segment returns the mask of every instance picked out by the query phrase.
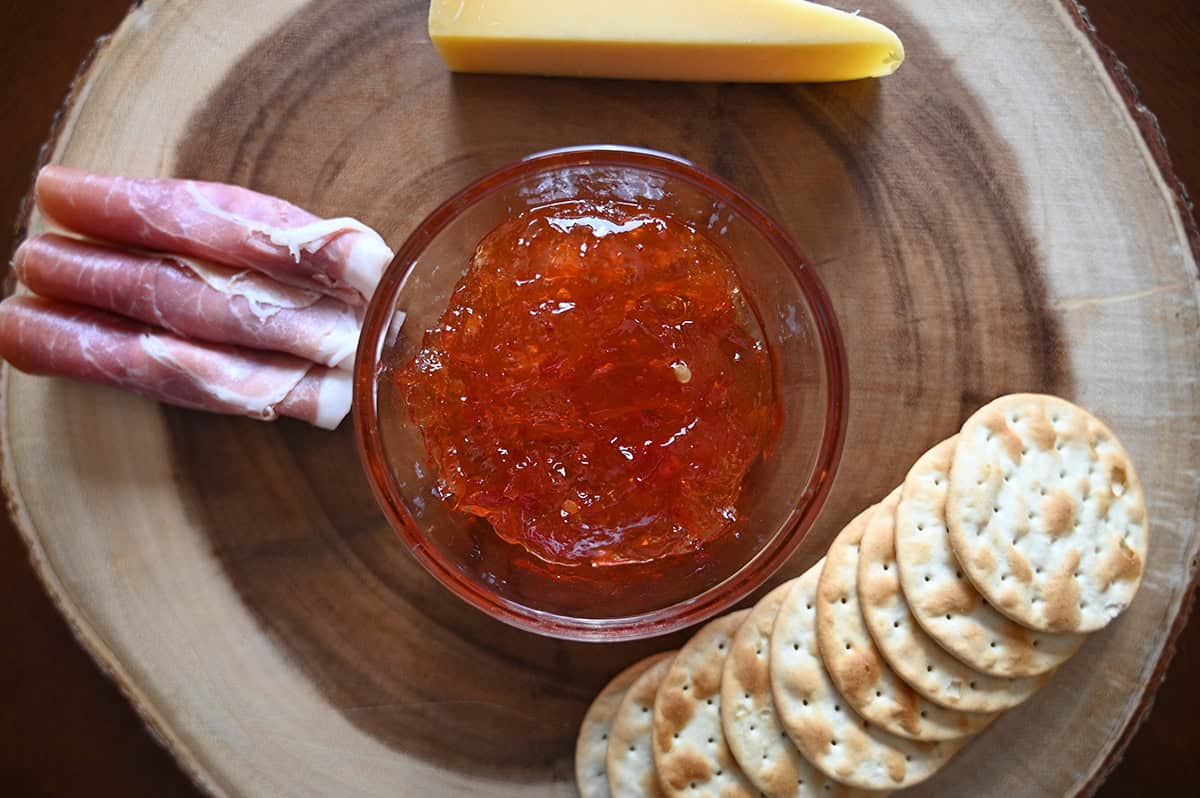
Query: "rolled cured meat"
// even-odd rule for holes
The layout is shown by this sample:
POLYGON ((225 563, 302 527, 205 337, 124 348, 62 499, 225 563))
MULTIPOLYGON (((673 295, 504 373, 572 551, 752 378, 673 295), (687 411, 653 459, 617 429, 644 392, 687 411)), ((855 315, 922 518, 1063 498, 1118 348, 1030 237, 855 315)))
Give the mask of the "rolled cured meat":
POLYGON ((254 271, 234 269, 189 258, 118 250, 50 233, 25 241, 15 254, 13 267, 20 281, 42 296, 103 309, 191 338, 292 354, 325 366, 351 368, 361 326, 361 311, 328 296, 278 283, 254 271))
POLYGON ((366 304, 393 254, 381 237, 367 226, 351 218, 322 219, 286 201, 233 185, 188 180, 130 178, 102 175, 56 165, 43 167, 36 182, 37 204, 44 214, 61 226, 92 238, 148 249, 201 258, 235 268, 257 270, 282 283, 333 296, 352 306, 366 304))
POLYGON ((194 341, 99 310, 40 297, 18 296, 0 302, 0 356, 16 368, 27 373, 70 377, 129 390, 162 402, 184 407, 270 420, 284 414, 329 430, 338 426, 351 407, 351 378, 347 371, 326 368, 290 355, 194 341))

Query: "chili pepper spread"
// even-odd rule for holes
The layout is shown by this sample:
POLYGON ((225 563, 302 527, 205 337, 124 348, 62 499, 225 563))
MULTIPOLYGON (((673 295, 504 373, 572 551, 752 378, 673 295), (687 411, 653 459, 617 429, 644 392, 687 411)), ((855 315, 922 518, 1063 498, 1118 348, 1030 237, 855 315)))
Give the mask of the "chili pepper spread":
POLYGON ((425 334, 420 352, 395 375, 412 420, 420 427, 437 476, 437 492, 456 509, 486 519, 500 537, 552 563, 610 565, 648 561, 695 551, 739 525, 738 500, 746 474, 763 449, 772 419, 772 380, 768 352, 727 254, 692 225, 653 210, 616 204, 580 202, 547 206, 510 218, 483 239, 436 327, 425 334))

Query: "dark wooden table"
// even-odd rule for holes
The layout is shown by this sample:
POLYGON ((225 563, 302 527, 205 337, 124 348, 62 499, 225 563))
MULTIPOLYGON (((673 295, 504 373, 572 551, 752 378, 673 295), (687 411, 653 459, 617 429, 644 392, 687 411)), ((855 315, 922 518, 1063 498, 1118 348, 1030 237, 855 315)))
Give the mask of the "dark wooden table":
MULTIPOLYGON (((50 795, 194 796, 198 794, 117 691, 75 641, 37 582, 17 535, 4 517, 0 531, 0 640, 0 795, 50 795)), ((36 155, 76 68, 97 37, 117 26, 130 0, 11 0, 0 13, 0 110, 4 111, 0 128, 0 220, 15 220, 21 198, 29 188, 36 155)), ((1158 114, 1180 177, 1194 196, 1200 196, 1200 4, 1195 0, 1090 0, 1087 5, 1101 35, 1128 67, 1146 105, 1158 114)), ((1195 795, 1200 791, 1200 738, 1195 731, 1200 715, 1200 621, 1194 621, 1184 634, 1152 712, 1100 796, 1195 795)), ((11 222, 0 222, 0 252, 10 253, 13 245, 11 222)))

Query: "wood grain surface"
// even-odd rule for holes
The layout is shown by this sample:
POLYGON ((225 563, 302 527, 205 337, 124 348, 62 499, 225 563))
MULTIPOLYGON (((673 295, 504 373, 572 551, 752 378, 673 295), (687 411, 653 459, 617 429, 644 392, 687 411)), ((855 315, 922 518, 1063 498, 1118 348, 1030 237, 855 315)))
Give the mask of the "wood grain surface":
MULTIPOLYGON (((188 794, 191 789, 74 644, 30 575, 16 535, 4 534, 2 568, 12 596, 0 612, 11 645, 0 659, 0 684, 7 688, 0 766, 17 794, 82 794, 104 789, 123 794, 188 794)), ((987 339, 957 336, 963 328, 933 323, 915 333, 898 324, 899 349, 927 359, 934 350, 947 354, 922 370, 946 375, 933 386, 903 385, 900 395, 939 397, 922 424, 953 416, 1016 377, 1032 386, 1072 392, 1071 376, 1064 363, 1052 288, 1040 285, 1028 255, 1030 231, 1005 212, 1024 198, 1007 149, 952 75, 938 75, 937 98, 962 114, 946 129, 928 125, 929 153, 946 153, 961 145, 986 155, 959 177, 964 183, 910 198, 912 213, 952 213, 954 196, 966 196, 964 214, 992 220, 976 242, 978 256, 1002 251, 1002 267, 1016 270, 982 287, 968 287, 948 276, 949 296, 995 291, 990 307, 1011 308, 1024 341, 1008 375, 970 371, 997 360, 987 339), (1014 282, 1027 291, 1007 306, 1000 288, 1014 282), (991 194, 968 191, 971 182, 995 187, 991 194), (930 336, 927 341, 905 341, 904 335, 930 336)), ((239 532, 253 521, 214 497, 230 496, 249 475, 223 467, 246 441, 278 446, 276 432, 225 420, 196 425, 189 414, 167 414, 167 432, 186 469, 184 483, 205 487, 188 498, 189 511, 213 534, 213 545, 247 606, 334 704, 359 708, 350 722, 378 738, 442 765, 470 768, 469 757, 455 757, 454 741, 473 730, 444 728, 412 738, 386 714, 371 713, 372 699, 409 689, 403 679, 327 659, 341 633, 332 628, 315 638, 292 613, 297 588, 316 585, 302 576, 272 577, 272 541, 254 541, 239 532)), ((305 102, 319 108, 356 87, 332 82, 306 92, 287 82, 273 83, 262 53, 250 53, 215 90, 177 150, 179 171, 296 195, 297 165, 286 154, 313 133, 284 114, 263 117, 255 109, 284 107, 301 118, 305 102)), ((55 7, 53 2, 6 12, 4 63, 17 79, 3 88, 22 123, 5 128, 11 155, 0 171, 3 211, 13 218, 53 108, 91 37, 117 23, 124 4, 94 3, 55 7)), ((1198 176, 1196 69, 1189 56, 1197 41, 1197 16, 1182 3, 1139 3, 1136 22, 1122 3, 1093 3, 1092 14, 1104 35, 1131 64, 1151 107, 1164 112, 1163 124, 1185 179, 1198 176)), ((804 120, 814 153, 856 167, 848 172, 860 183, 900 174, 886 145, 873 139, 862 120, 877 103, 873 93, 816 89, 788 94, 796 120, 804 120), (847 142, 864 157, 850 160, 830 142, 847 142)), ((1185 679, 1169 679, 1158 709, 1104 792, 1125 795, 1134 787, 1171 795, 1195 776, 1188 735, 1198 693, 1185 679)), ((674 147, 736 179, 782 214, 822 197, 781 196, 754 163, 754 152, 724 136, 736 127, 726 123, 715 130, 693 129, 674 147)), ((470 157, 429 178, 433 194, 519 152, 576 135, 570 119, 553 120, 534 137, 488 145, 488 116, 461 127, 470 157)), ((289 428, 282 449, 301 475, 322 473, 330 460, 356 477, 344 439, 289 428)), ((878 301, 895 302, 898 319, 939 298, 890 284, 886 273, 834 289, 835 297, 858 312, 878 301)), ((377 576, 422 578, 395 551, 369 535, 344 539, 320 556, 349 556, 358 563, 377 563, 377 576)), ((313 500, 349 527, 370 522, 370 498, 349 478, 317 490, 313 500)), ((466 737, 488 755, 513 764, 518 773, 552 767, 554 740, 541 741, 547 750, 523 751, 501 734, 466 737)), ((481 78, 463 81, 460 100, 468 110, 509 108, 523 99, 509 81, 481 78)), ((292 41, 304 41, 308 30, 355 32, 364 21, 320 2, 289 23, 292 41)), ((555 655, 552 644, 487 628, 483 643, 520 664, 555 655)), ((309 194, 323 210, 358 213, 386 228, 387 219, 355 196, 309 194)), ((736 117, 754 110, 754 91, 692 98, 736 117)), ((888 475, 868 475, 857 489, 843 490, 834 515, 862 502, 888 475)), ((472 623, 465 608, 450 605, 431 610, 434 631, 472 623)), ((412 215, 437 197, 384 197, 412 215)), ((673 100, 674 93, 651 87, 639 101, 648 109, 673 100)), ((543 696, 563 704, 556 725, 569 719, 581 696, 543 696)), ((347 647, 350 652, 387 644, 386 628, 347 647)), ((384 605, 368 601, 341 608, 351 616, 375 615, 384 605)), ((597 102, 630 103, 616 88, 596 87, 597 102)), ((389 77, 421 97, 421 74, 389 77)), ((1186 640, 1172 673, 1186 670, 1195 635, 1186 640)), ((610 662, 582 668, 590 682, 613 670, 610 662)), ((322 170, 362 168, 351 162, 320 164, 322 170)), ((652 128, 641 143, 665 146, 652 128)), ((886 108, 900 122, 912 109, 886 108)), ((314 574, 327 573, 319 558, 310 562, 314 574)), ((341 591, 334 585, 321 587, 331 598, 341 591)), ((810 242, 820 232, 796 230, 810 242)), ((410 220, 385 233, 394 238, 410 220)), ((492 718, 500 729, 512 719, 492 718)), ((916 30, 909 48, 919 50, 916 30)))

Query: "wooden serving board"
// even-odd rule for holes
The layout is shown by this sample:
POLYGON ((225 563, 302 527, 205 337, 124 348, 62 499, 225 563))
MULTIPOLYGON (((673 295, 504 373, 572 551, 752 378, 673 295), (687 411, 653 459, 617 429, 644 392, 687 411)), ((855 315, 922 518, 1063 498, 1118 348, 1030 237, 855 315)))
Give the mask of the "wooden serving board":
MULTIPOLYGON (((1153 533, 1146 579, 1129 613, 1090 641, 1035 700, 999 721, 918 794, 1058 796, 1094 790, 1137 726, 1183 622, 1196 570, 1200 451, 1200 331, 1195 228, 1181 206, 1152 123, 1100 51, 1071 0, 995 4, 942 0, 857 0, 849 4, 895 27, 908 46, 909 63, 885 81, 821 86, 682 85, 448 75, 426 39, 424 3, 375 0, 197 0, 187 3, 146 0, 94 54, 74 86, 48 148, 48 159, 109 172, 226 180, 280 195, 324 215, 354 215, 377 227, 395 246, 444 196, 486 171, 532 151, 571 144, 622 143, 677 152, 739 184, 775 214, 809 252, 837 307, 847 341, 852 382, 850 434, 833 494, 816 528, 777 581, 811 565, 850 516, 891 490, 920 451, 953 432, 973 408, 1005 391, 1042 389, 1075 398, 1109 420, 1137 459, 1149 493, 1153 533)), ((11 511, 45 584, 81 639, 197 782, 219 795, 570 795, 575 728, 595 690, 624 664, 682 638, 609 646, 569 644, 531 636, 490 621, 446 593, 409 557, 374 505, 346 423, 337 433, 166 409, 114 391, 22 375, 5 368, 2 403, 3 476, 11 511)), ((26 219, 31 234, 44 228, 36 213, 26 219)))

